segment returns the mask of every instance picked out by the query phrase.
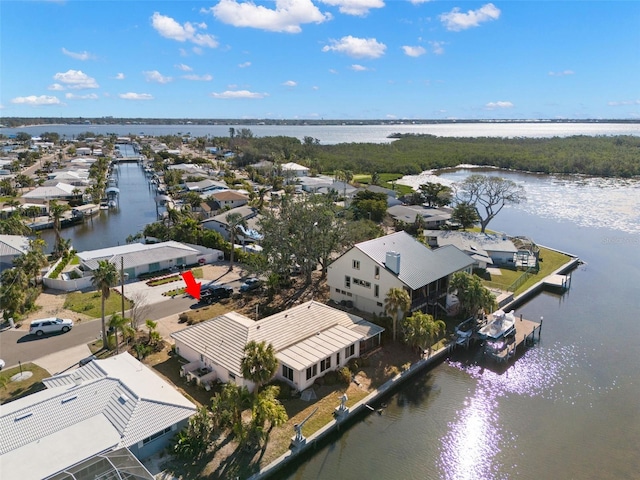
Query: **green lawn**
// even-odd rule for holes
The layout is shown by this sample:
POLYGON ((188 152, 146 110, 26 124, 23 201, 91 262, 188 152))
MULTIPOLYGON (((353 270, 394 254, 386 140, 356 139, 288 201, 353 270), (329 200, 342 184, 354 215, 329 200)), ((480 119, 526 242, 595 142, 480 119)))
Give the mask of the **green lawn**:
MULTIPOLYGON (((65 301, 64 308, 80 313, 85 314, 93 318, 101 318, 101 294, 97 291, 84 293, 80 292, 72 292, 68 294, 65 301)), ((112 290, 110 296, 105 302, 105 315, 108 316, 114 313, 121 312, 121 295, 117 292, 112 290)), ((130 309, 133 303, 125 298, 125 310, 130 309)))
POLYGON ((14 400, 21 397, 45 389, 44 384, 41 383, 41 380, 50 376, 49 372, 38 366, 32 363, 28 363, 18 367, 11 368, 0 372, 0 403, 4 403, 9 400, 14 400), (32 376, 24 380, 18 381, 10 381, 11 377, 21 372, 20 371, 24 372, 28 371, 32 372, 32 376))
MULTIPOLYGON (((569 256, 546 248, 540 247, 540 271, 536 274, 531 275, 514 292, 516 295, 521 293, 571 260, 569 256)), ((524 271, 517 271, 506 269, 500 269, 503 275, 493 275, 490 280, 484 280, 485 287, 494 288, 498 288, 502 290, 508 290, 511 285, 524 274, 524 271)))

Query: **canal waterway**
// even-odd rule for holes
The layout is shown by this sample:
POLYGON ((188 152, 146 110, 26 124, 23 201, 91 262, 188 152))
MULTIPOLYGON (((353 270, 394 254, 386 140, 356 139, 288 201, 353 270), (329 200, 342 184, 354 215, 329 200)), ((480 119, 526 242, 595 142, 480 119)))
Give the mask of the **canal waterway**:
MULTIPOLYGON (((155 201, 156 193, 154 189, 150 187, 148 180, 145 176, 142 166, 134 162, 121 162, 114 168, 114 175, 118 178, 119 200, 117 208, 102 210, 96 215, 83 223, 72 227, 66 228, 61 231, 63 238, 70 239, 74 249, 78 251, 91 250, 125 244, 127 237, 141 232, 147 224, 156 221, 156 205, 155 201)), ((43 230, 40 235, 52 249, 55 242, 55 236, 53 230, 43 230)))
MULTIPOLYGON (((540 244, 577 254, 586 263, 573 272, 571 288, 564 296, 545 292, 515 311, 534 321, 544 317, 541 340, 502 374, 485 367, 473 356, 456 356, 405 385, 389 400, 381 415, 371 413, 301 464, 277 477, 291 479, 530 479, 553 478, 606 479, 637 478, 640 471, 640 296, 640 218, 640 192, 638 182, 578 182, 546 176, 498 172, 524 185, 530 201, 523 205, 503 210, 488 228, 530 237, 540 244)), ((459 181, 471 171, 457 171, 443 174, 444 180, 459 181)))

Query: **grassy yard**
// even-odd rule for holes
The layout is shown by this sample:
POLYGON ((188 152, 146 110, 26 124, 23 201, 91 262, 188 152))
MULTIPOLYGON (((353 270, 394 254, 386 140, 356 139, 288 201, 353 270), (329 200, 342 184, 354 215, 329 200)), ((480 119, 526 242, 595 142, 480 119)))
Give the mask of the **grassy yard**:
POLYGON ((41 380, 50 376, 49 372, 32 363, 27 363, 19 367, 11 368, 0 372, 0 403, 4 403, 9 400, 13 400, 36 392, 44 389, 45 387, 41 380), (22 373, 27 371, 32 372, 32 376, 27 379, 19 381, 10 381, 11 377, 19 373, 22 368, 22 373))
MULTIPOLYGON (((379 173, 380 181, 380 186, 390 189, 395 189, 399 196, 400 196, 414 192, 411 187, 394 183, 394 181, 399 179, 403 177, 403 175, 394 173, 379 173)), ((353 181, 363 184, 370 184, 371 180, 371 174, 357 174, 353 176, 353 181)))
MULTIPOLYGON (((63 308, 85 314, 93 318, 101 318, 101 296, 100 292, 94 291, 85 293, 79 292, 72 292, 67 295, 63 308)), ((115 313, 121 312, 121 295, 112 289, 110 296, 105 302, 105 316, 115 313)), ((125 298, 125 310, 131 308, 132 303, 125 298)))
MULTIPOLYGON (((555 251, 541 247, 540 250, 540 269, 538 273, 529 275, 527 279, 514 291, 516 295, 523 292, 527 289, 565 264, 570 261, 571 257, 555 251)), ((491 276, 490 280, 484 279, 484 285, 490 288, 498 288, 502 290, 508 290, 511 285, 526 272, 507 269, 500 269, 502 275, 495 275, 491 276)))

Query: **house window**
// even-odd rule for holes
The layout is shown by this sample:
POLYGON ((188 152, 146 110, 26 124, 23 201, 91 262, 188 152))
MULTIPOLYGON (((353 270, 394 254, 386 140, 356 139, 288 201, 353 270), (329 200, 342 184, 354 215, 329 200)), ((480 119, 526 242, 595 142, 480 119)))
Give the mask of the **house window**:
POLYGON ((355 353, 355 344, 353 344, 345 348, 345 358, 348 358, 354 355, 355 353))
POLYGON ((282 372, 283 377, 291 381, 293 381, 293 370, 289 367, 287 365, 283 365, 282 372))
POLYGON ((371 288, 371 286, 370 282, 365 281, 355 278, 353 278, 353 283, 356 285, 362 286, 366 288, 371 288))
POLYGON ((142 440, 143 445, 145 445, 154 440, 166 434, 167 433, 171 432, 172 428, 173 427, 168 427, 163 430, 152 435, 142 440))
POLYGON ((306 373, 306 379, 308 380, 317 375, 317 364, 315 364, 311 367, 307 368, 306 373))
POLYGON ((358 260, 353 260, 352 264, 353 268, 354 269, 359 270, 360 268, 360 261, 358 260))
POLYGON ((345 276, 345 288, 350 288, 351 284, 351 277, 349 276, 345 276))
POLYGON ((336 366, 339 366, 340 364, 340 352, 337 352, 336 357, 336 366))
POLYGON ((374 269, 374 275, 375 279, 379 279, 380 277, 380 268, 379 266, 375 266, 374 269))
POLYGON ((375 284, 377 285, 374 285, 374 296, 375 298, 379 298, 379 285, 375 284))
POLYGON ((236 378, 235 374, 229 372, 228 376, 230 381, 234 381, 235 383, 236 378))
POLYGON ((320 362, 320 371, 322 372, 330 368, 331 366, 331 356, 320 362))

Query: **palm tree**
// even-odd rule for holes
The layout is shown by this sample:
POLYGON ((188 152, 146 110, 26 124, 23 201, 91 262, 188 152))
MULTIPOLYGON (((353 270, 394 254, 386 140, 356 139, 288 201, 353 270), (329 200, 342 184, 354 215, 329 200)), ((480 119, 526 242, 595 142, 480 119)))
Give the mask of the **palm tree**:
POLYGON ((251 381, 256 385, 255 390, 258 391, 261 385, 269 381, 275 375, 278 365, 278 361, 275 355, 275 350, 272 344, 268 344, 264 341, 259 343, 252 340, 246 344, 244 351, 244 356, 241 361, 241 369, 243 377, 251 381))
POLYGON ((234 262, 234 258, 235 244, 237 233, 237 229, 241 226, 246 228, 246 221, 242 215, 238 213, 230 213, 225 216, 230 236, 231 249, 230 254, 230 262, 229 271, 233 270, 234 262))
POLYGON ((446 324, 441 320, 435 320, 431 315, 418 311, 407 317, 403 323, 403 329, 406 342, 410 345, 419 348, 422 352, 427 345, 430 356, 432 346, 446 330, 446 324))
POLYGON ((394 287, 389 290, 385 299, 384 305, 385 312, 392 317, 393 323, 393 341, 396 341, 397 335, 397 322, 401 311, 403 317, 410 308, 411 300, 408 293, 403 289, 394 287))
POLYGON ((116 353, 120 353, 119 352, 118 330, 122 333, 123 341, 134 336, 135 332, 128 319, 117 313, 114 313, 111 317, 109 323, 109 328, 114 330, 115 343, 116 349, 116 353))
POLYGON ((53 219, 53 223, 56 239, 56 245, 60 244, 61 237, 60 232, 60 221, 64 213, 71 208, 66 204, 60 204, 55 200, 51 200, 49 207, 49 214, 53 219))
POLYGON ((449 289, 455 291, 465 313, 476 318, 481 309, 485 311, 494 309, 496 305, 496 301, 493 295, 482 283, 479 277, 463 272, 457 272, 452 276, 449 289))
POLYGON ((92 280, 93 285, 101 292, 101 314, 102 328, 103 348, 108 347, 106 326, 105 317, 105 301, 109 298, 111 291, 111 287, 117 284, 119 278, 119 274, 115 265, 105 260, 100 260, 98 263, 98 267, 94 272, 92 280))
POLYGON ((259 439, 266 439, 272 428, 277 427, 283 424, 288 420, 288 416, 286 410, 277 398, 280 389, 276 386, 268 386, 259 392, 255 396, 252 408, 252 431, 257 434, 259 439), (269 422, 269 428, 265 433, 265 425, 269 422))
POLYGON ((46 246, 46 242, 38 237, 29 241, 29 250, 24 254, 14 260, 14 265, 17 267, 22 269, 28 277, 33 278, 33 286, 37 286, 37 279, 42 267, 46 266, 48 263, 44 250, 46 246))

